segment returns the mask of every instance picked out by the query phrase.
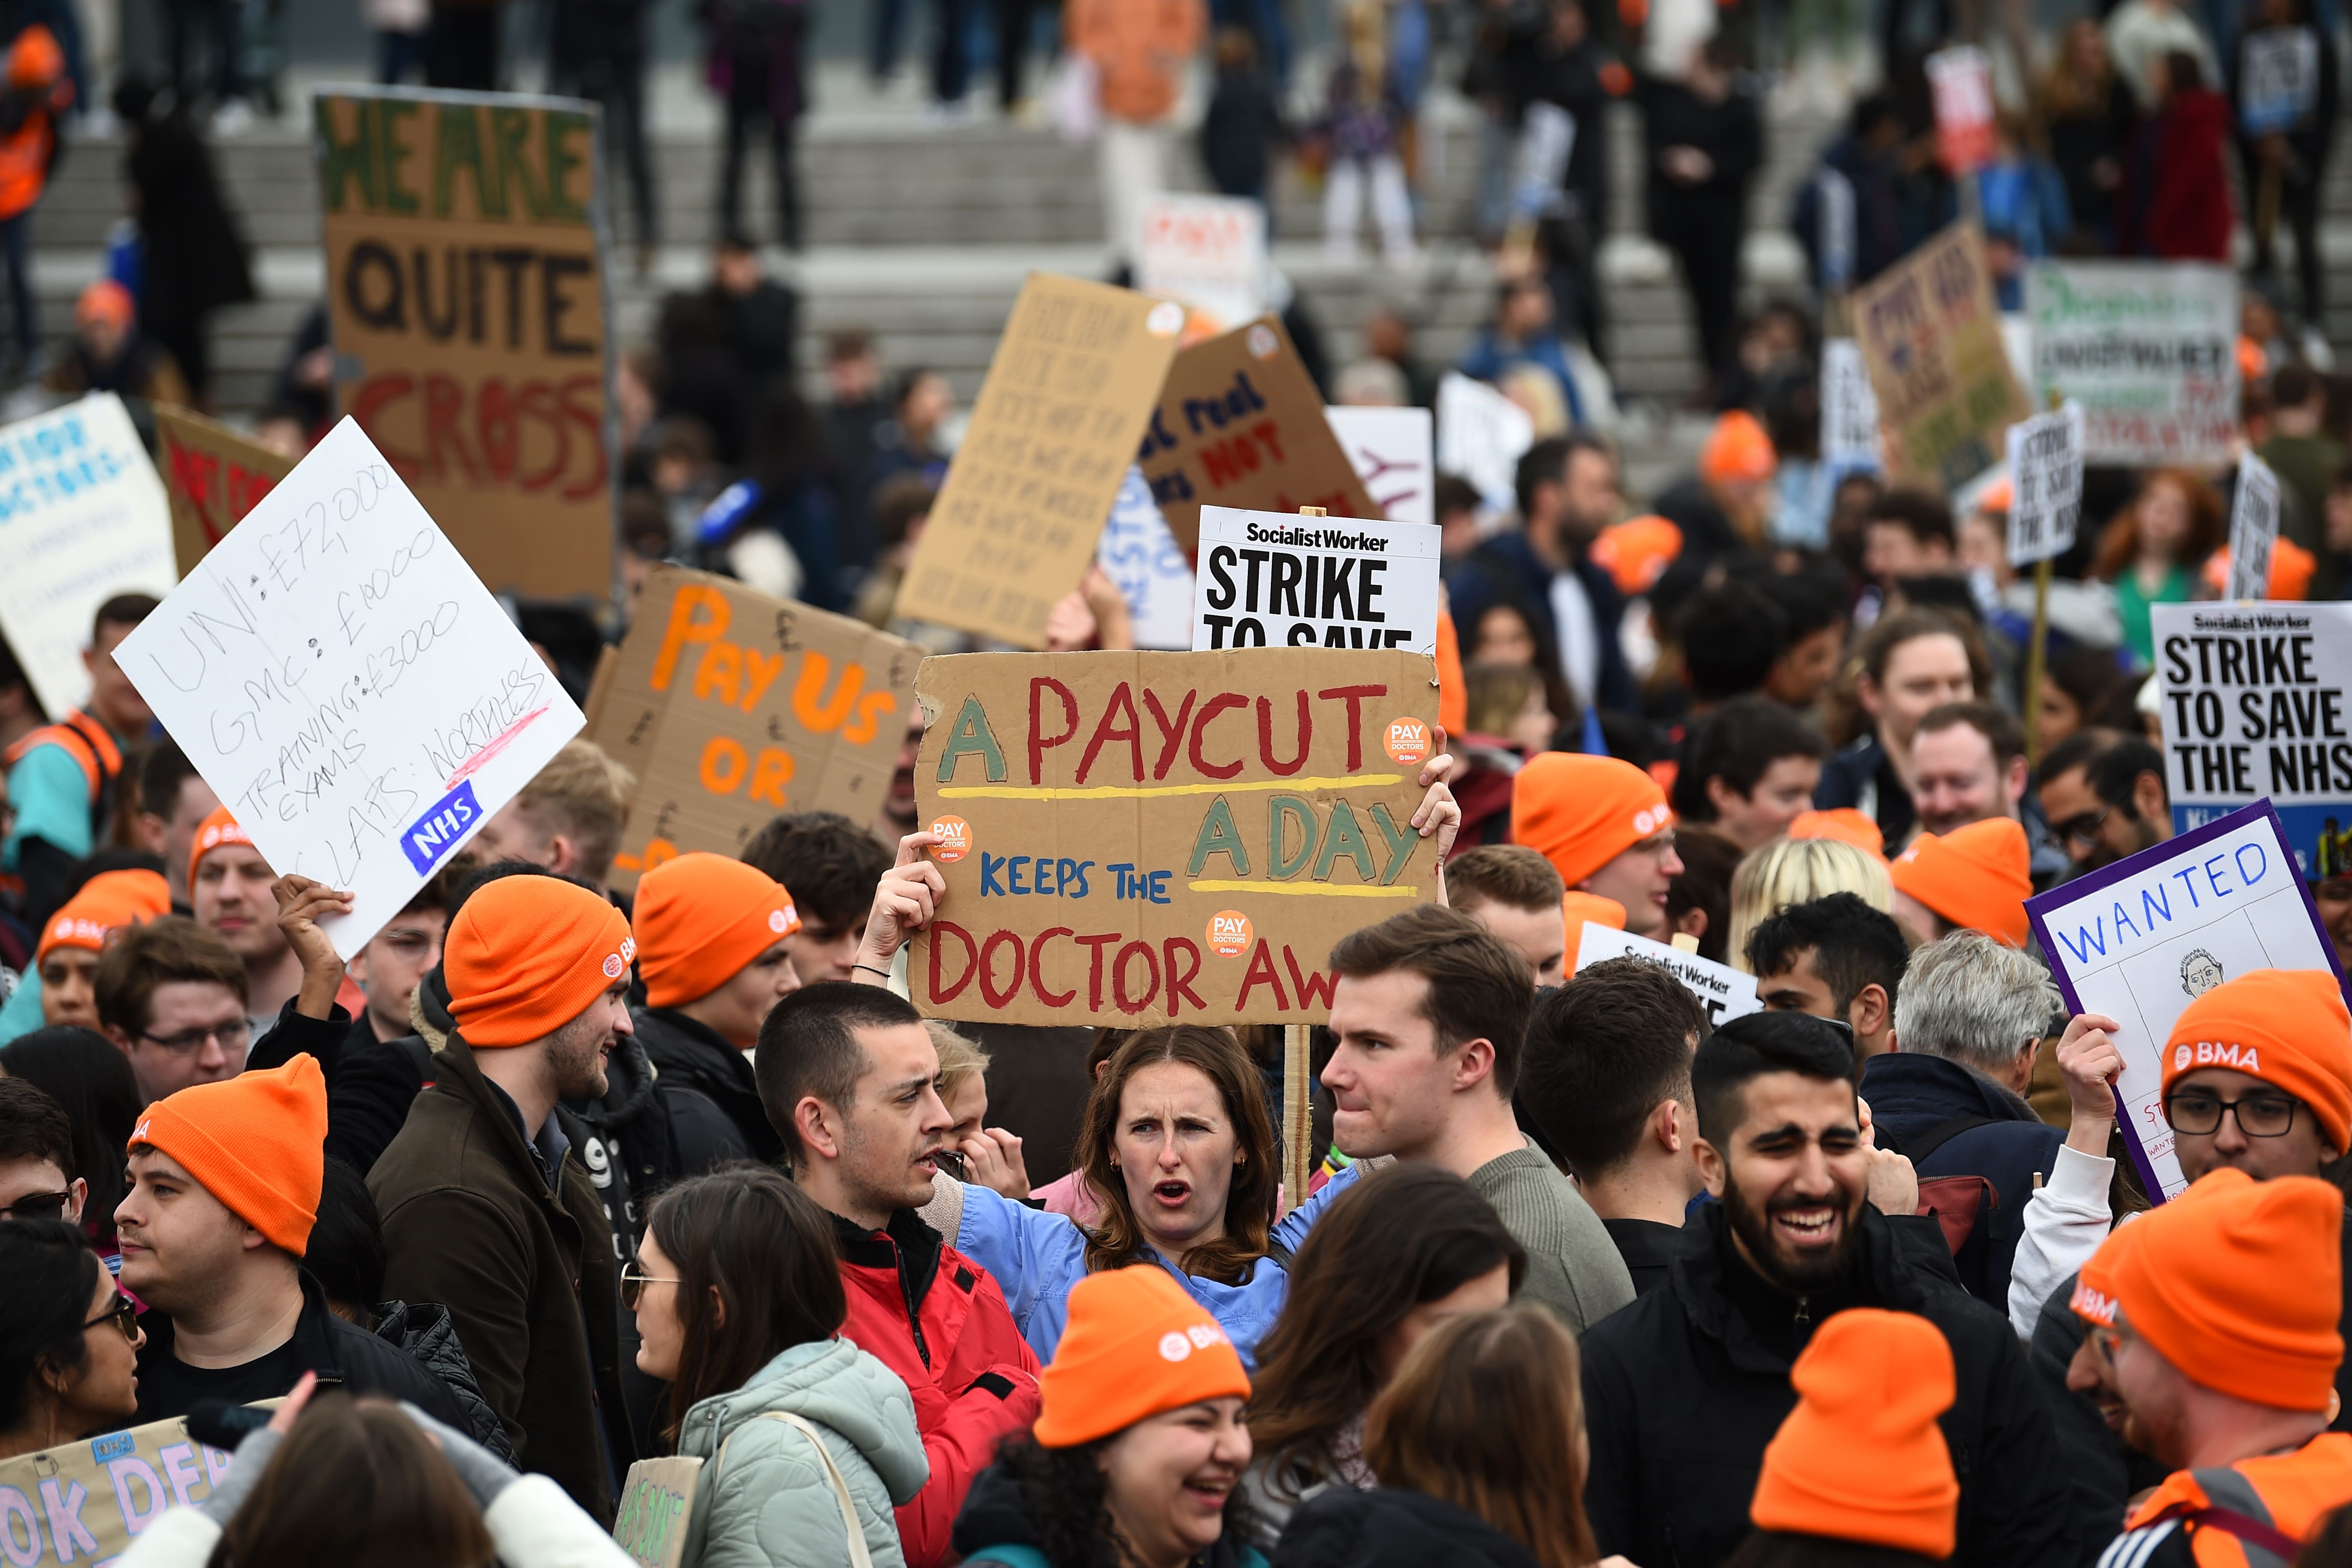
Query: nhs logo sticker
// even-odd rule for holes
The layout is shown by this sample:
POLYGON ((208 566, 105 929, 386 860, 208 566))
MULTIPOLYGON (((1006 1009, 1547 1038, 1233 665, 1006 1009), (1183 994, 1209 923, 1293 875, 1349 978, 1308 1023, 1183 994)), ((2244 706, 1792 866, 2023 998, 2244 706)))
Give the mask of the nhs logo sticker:
POLYGON ((484 817, 470 778, 431 806, 400 834, 401 848, 419 875, 430 875, 436 867, 484 817))

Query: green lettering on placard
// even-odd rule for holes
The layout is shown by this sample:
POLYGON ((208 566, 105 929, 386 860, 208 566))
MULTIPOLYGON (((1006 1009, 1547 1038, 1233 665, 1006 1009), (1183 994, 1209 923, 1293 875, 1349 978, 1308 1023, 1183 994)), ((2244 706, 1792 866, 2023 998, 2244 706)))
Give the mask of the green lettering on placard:
POLYGON ((988 782, 1003 782, 1007 770, 1003 752, 988 724, 987 716, 977 694, 967 696, 941 753, 937 773, 937 783, 952 783, 959 758, 969 753, 982 756, 988 782))
POLYGON ((574 152, 569 143, 575 132, 585 141, 592 124, 587 117, 572 111, 551 110, 545 115, 549 194, 549 215, 561 220, 584 223, 589 215, 584 205, 572 200, 569 193, 572 173, 583 166, 584 156, 574 152))
POLYGON ((1351 806, 1345 800, 1335 801, 1312 876, 1315 881, 1328 881, 1337 858, 1347 857, 1356 863, 1359 881, 1369 883, 1378 879, 1372 852, 1351 806))
POLYGON ((1188 866, 1187 876, 1200 876, 1206 861, 1213 854, 1225 855, 1235 877, 1250 876, 1249 859, 1235 825, 1229 802, 1223 795, 1216 796, 1203 819, 1188 866))
POLYGON ((383 168, 383 205, 386 211, 406 214, 417 212, 421 204, 415 193, 403 186, 401 166, 410 154, 401 137, 400 120, 417 113, 422 106, 416 102, 383 99, 376 103, 379 119, 378 146, 383 168))
POLYGON ((530 217, 543 219, 549 215, 548 193, 533 166, 526 145, 530 139, 532 110, 499 107, 491 110, 492 132, 499 179, 519 192, 530 217))
POLYGON ((1269 876, 1278 881, 1297 877, 1312 857, 1318 833, 1312 808, 1305 799, 1294 794, 1276 794, 1269 798, 1268 827, 1269 847, 1269 876), (1285 824, 1286 818, 1297 822, 1297 844, 1295 853, 1288 848, 1285 824))
POLYGON ((1370 813, 1391 858, 1389 865, 1380 879, 1382 885, 1392 885, 1409 862, 1414 844, 1418 841, 1418 831, 1412 825, 1409 818, 1401 827, 1394 820, 1386 802, 1375 802, 1370 808, 1370 813))
POLYGON ((489 159, 483 141, 479 109, 472 104, 439 104, 436 129, 433 207, 436 216, 451 217, 458 176, 470 172, 475 186, 478 209, 481 216, 507 216, 507 202, 504 185, 489 159))
POLYGON ((344 208, 346 184, 357 184, 360 205, 373 210, 378 203, 373 150, 371 144, 373 121, 364 102, 354 104, 354 132, 349 141, 339 140, 334 131, 334 110, 337 100, 322 95, 314 99, 314 132, 317 141, 323 200, 329 213, 341 213, 344 208))

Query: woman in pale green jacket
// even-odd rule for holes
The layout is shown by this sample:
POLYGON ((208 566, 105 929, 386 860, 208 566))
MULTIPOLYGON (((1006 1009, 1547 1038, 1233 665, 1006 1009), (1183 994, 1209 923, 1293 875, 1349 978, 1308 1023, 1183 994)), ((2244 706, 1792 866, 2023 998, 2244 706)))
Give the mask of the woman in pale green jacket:
POLYGON ((654 1201, 636 1258, 623 1272, 625 1301, 635 1312, 642 1341, 637 1365, 669 1383, 670 1435, 679 1457, 701 1459, 681 1568, 904 1568, 893 1507, 916 1496, 929 1473, 908 1387, 880 1362, 836 1334, 847 1312, 831 1223, 816 1204, 777 1173, 745 1163, 673 1186, 654 1201))

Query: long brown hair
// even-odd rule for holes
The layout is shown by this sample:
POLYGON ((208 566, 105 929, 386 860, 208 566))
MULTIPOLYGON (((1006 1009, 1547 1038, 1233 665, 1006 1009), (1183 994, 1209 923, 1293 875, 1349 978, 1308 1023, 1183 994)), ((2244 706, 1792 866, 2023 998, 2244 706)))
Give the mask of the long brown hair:
POLYGON ((1547 1568, 1590 1568, 1599 1555, 1581 1500, 1586 1481, 1578 1354, 1572 1337, 1541 1309, 1521 1306, 1456 1317, 1435 1329, 1414 1348, 1369 1413, 1364 1453, 1383 1486, 1422 1491, 1473 1512, 1527 1548, 1547 1568))
POLYGON ((664 1436, 674 1445, 687 1413, 700 1400, 739 1389, 772 1357, 797 1344, 832 1337, 845 1319, 846 1304, 834 1227, 818 1205, 785 1176, 751 1162, 733 1162, 668 1186, 654 1200, 646 1228, 677 1270, 676 1309, 683 1333, 678 1365, 667 1396, 664 1436))
POLYGON ((2116 513, 2102 533, 2091 572, 2098 580, 2115 580, 2137 561, 2140 549, 2138 508, 2157 486, 2167 483, 2179 488, 2189 513, 2189 530, 2177 562, 2190 572, 2225 542, 2225 516, 2220 494, 2200 476, 2180 467, 2161 467, 2149 472, 2126 505, 2116 513))
POLYGON ((1123 1267, 1146 1260, 1151 1249, 1114 1163, 1121 1100, 1126 1083, 1142 1068, 1176 1062, 1195 1069, 1213 1083, 1235 1135, 1239 1162, 1233 1169, 1222 1239, 1195 1249, 1184 1261, 1186 1271, 1230 1285, 1240 1285, 1266 1250, 1278 1178, 1274 1134, 1258 1070, 1228 1028, 1180 1025, 1138 1031, 1119 1046, 1095 1081, 1079 1134, 1075 1157, 1102 1207, 1087 1244, 1088 1270, 1123 1267))
POLYGON ((1387 1379, 1382 1351, 1392 1331, 1418 1306, 1439 1300, 1499 1267, 1507 1268, 1512 1291, 1525 1280, 1528 1257, 1485 1197, 1460 1177, 1433 1165, 1388 1166, 1365 1177, 1329 1204, 1289 1266, 1289 1293, 1277 1322, 1262 1341, 1249 1416, 1253 1439, 1276 1490, 1287 1491, 1294 1473, 1324 1479, 1332 1437, 1364 1413, 1387 1379))
POLYGON ((403 1412, 383 1404, 361 1404, 337 1392, 320 1396, 304 1411, 212 1550, 208 1568, 314 1568, 321 1563, 353 1568, 477 1568, 493 1562, 495 1547, 478 1509, 449 1462, 403 1412))

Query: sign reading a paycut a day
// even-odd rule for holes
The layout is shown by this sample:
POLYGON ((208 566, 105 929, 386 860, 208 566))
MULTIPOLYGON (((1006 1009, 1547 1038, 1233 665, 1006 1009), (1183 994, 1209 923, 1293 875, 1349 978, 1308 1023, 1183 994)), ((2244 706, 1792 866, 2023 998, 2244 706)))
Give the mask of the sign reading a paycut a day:
POLYGON ((1264 206, 1253 200, 1193 193, 1160 193, 1142 203, 1135 283, 1140 291, 1176 299, 1205 315, 1216 329, 1232 329, 1256 318, 1265 310, 1269 265, 1264 206))
POLYGON ((2011 426, 2007 434, 2008 461, 2012 482, 2012 497, 2008 517, 2007 555, 2012 567, 2055 558, 2072 548, 2077 535, 2084 472, 2083 444, 2084 417, 2080 404, 2070 404, 2061 411, 2032 416, 2011 426))
POLYGON ((2161 1103, 2162 1051, 2176 1019, 2189 1002, 2213 987, 2259 968, 2318 969, 2342 982, 2333 949, 2287 845, 2284 827, 2265 803, 2230 814, 2027 901, 2025 906, 2071 1013, 2103 1013, 2121 1025, 2115 1040, 2126 1065, 2115 1088, 2122 1127, 2151 1198, 2168 1199, 2186 1186, 2161 1103))
POLYGON ((109 598, 138 591, 162 597, 178 581, 165 493, 119 397, 97 392, 79 402, 0 429, 0 627, 46 712, 58 718, 88 700, 90 680, 81 656, 90 643, 95 612, 109 598))
POLYGON ((1400 648, 1435 657, 1441 531, 1436 526, 1203 507, 1201 514, 1200 567, 1195 584, 1193 650, 1255 647, 1400 648))
POLYGON ((1433 429, 1432 412, 1418 408, 1334 406, 1326 409, 1327 418, 1358 476, 1370 494, 1379 515, 1397 522, 1435 524, 1433 429))
POLYGON ((1438 894, 1434 844, 1413 829, 1421 768, 1432 754, 1437 695, 1433 661, 1404 652, 1274 649, 1213 653, 973 654, 927 659, 917 684, 929 722, 916 774, 920 818, 942 841, 935 851, 948 892, 909 955, 909 994, 927 1015, 961 1019, 1136 1028, 1169 1023, 1314 1022, 1328 1017, 1333 982, 1327 957, 1340 936, 1438 894))
POLYGON ((1157 404, 1186 318, 1182 305, 1078 279, 1033 272, 1014 302, 965 434, 933 507, 899 596, 896 613, 1034 648, 1044 646, 1050 606, 1077 587, 1157 404))
POLYGON ((171 1507, 204 1504, 230 1470, 232 1455, 191 1437, 184 1417, 173 1417, 0 1460, 0 1552, 14 1568, 64 1568, 69 1564, 112 1564, 171 1507))
POLYGON ((1854 331, 1878 404, 1882 434, 1892 476, 1947 491, 1959 488, 2001 459, 2005 429, 2032 412, 2012 372, 2002 340, 1980 233, 1972 224, 1954 224, 1853 294, 1850 308, 1854 331))
POLYGON ((659 567, 642 588, 638 613, 608 673, 600 674, 592 737, 639 781, 612 868, 614 885, 632 890, 638 876, 680 853, 703 850, 736 857, 753 832, 783 811, 832 810, 862 823, 874 821, 903 742, 920 649, 851 619, 757 592, 733 580, 681 568, 659 567))
POLYGON ((341 401, 481 577, 498 590, 543 597, 606 596, 612 586, 614 494, 609 310, 596 106, 583 100, 338 86, 315 96, 313 131, 321 188, 329 304, 341 401))
POLYGON ((2259 800, 2269 800, 2282 821, 2297 864, 2306 878, 2341 873, 2352 843, 2352 603, 2159 604, 2151 610, 2168 798, 2176 831, 2198 827, 2259 800))
POLYGON ((2235 350, 2240 319, 2237 274, 2227 266, 2147 261, 2083 262, 2042 260, 2027 264, 2025 298, 2032 340, 2033 396, 2044 407, 2053 396, 2084 405, 2085 459, 2092 464, 2220 465, 2231 462, 2239 431, 2240 376, 2235 350))
POLYGON ((439 864, 527 783, 585 721, 580 710, 354 419, 345 418, 116 650, 117 664, 278 873, 308 876, 355 895, 352 911, 322 925, 346 959, 406 904, 439 864))
POLYGON ((2230 538, 2231 559, 2226 597, 2236 601, 2263 599, 2270 578, 2273 550, 2280 531, 2282 507, 2280 482, 2275 473, 2259 457, 2249 451, 2242 456, 2235 488, 2230 538))
POLYGON ((159 403, 154 407, 159 469, 167 486, 175 551, 181 574, 184 575, 293 468, 295 463, 226 425, 185 409, 159 403))
POLYGON ((1626 958, 1654 965, 1666 972, 1696 998, 1707 1012, 1710 1028, 1718 1028, 1728 1019, 1763 1010, 1753 976, 1659 942, 1588 920, 1583 924, 1571 975, 1606 959, 1626 958))

